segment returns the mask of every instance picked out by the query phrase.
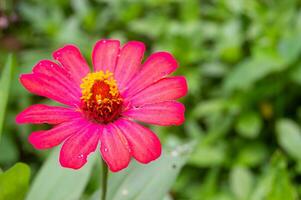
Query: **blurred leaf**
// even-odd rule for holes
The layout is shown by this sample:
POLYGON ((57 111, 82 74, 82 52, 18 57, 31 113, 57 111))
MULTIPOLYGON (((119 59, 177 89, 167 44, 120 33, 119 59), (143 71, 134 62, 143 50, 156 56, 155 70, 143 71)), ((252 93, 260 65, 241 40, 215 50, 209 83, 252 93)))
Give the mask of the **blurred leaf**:
POLYGON ((256 138, 260 132, 260 131, 262 127, 262 122, 260 117, 257 113, 253 112, 246 112, 248 113, 243 113, 243 114, 239 116, 238 121, 235 128, 236 128, 236 131, 242 136, 248 138, 256 138))
POLYGON ((294 32, 283 37, 279 45, 279 51, 282 56, 286 61, 286 62, 291 63, 295 61, 299 57, 301 50, 301 42, 300 33, 298 32, 294 32))
POLYGON ((93 166, 96 160, 94 156, 90 157, 86 165, 79 170, 75 170, 61 167, 58 161, 58 151, 54 150, 50 155, 39 171, 34 180, 31 187, 26 199, 27 200, 71 200, 80 199, 83 192, 89 179, 93 166))
POLYGON ((29 181, 30 177, 30 169, 26 164, 20 163, 16 163, 13 167, 1 174, 0 172, 0 200, 23 200, 28 188, 29 181))
POLYGON ((229 73, 224 82, 224 86, 226 90, 236 90, 234 89, 243 90, 250 89, 256 81, 257 81, 263 78, 269 74, 274 72, 278 72, 285 68, 284 61, 279 56, 271 55, 262 55, 261 57, 257 57, 249 59, 247 59, 240 63, 229 73))
POLYGON ((237 199, 242 200, 246 200, 250 194, 251 191, 253 187, 253 176, 251 172, 246 168, 242 167, 233 167, 230 173, 230 186, 232 191, 237 199))
MULTIPOLYGON (((192 144, 186 144, 176 148, 170 152, 163 152, 162 156, 157 160, 145 165, 140 164, 133 160, 130 163, 129 167, 120 172, 116 173, 110 173, 109 178, 107 199, 110 200, 142 200, 140 199, 146 200, 163 199, 174 182, 178 174, 185 163, 191 151, 192 144)), ((97 191, 90 200, 99 200, 99 191, 97 191)))
POLYGON ((169 153, 165 153, 157 160, 147 165, 142 165, 136 162, 132 162, 130 166, 122 172, 118 173, 111 174, 109 179, 108 198, 110 200, 141 200, 139 199, 147 200, 162 199, 166 194, 174 182, 178 174, 185 163, 190 153, 192 146, 191 144, 187 144, 178 147, 170 152, 169 153))
POLYGON ((264 172, 262 177, 260 178, 250 199, 251 200, 294 200, 298 199, 296 191, 293 186, 289 176, 289 173, 287 169, 287 162, 284 156, 280 152, 276 152, 273 156, 271 161, 268 167, 264 172))
POLYGON ((18 160, 19 154, 17 147, 17 146, 14 140, 6 134, 4 134, 1 141, 0 142, 0 152, 6 152, 0 154, 0 163, 10 164, 14 163, 18 160))
POLYGON ((204 179, 200 188, 199 187, 199 192, 197 196, 199 196, 199 198, 206 199, 210 199, 217 193, 218 187, 218 179, 220 174, 220 170, 218 168, 214 167, 209 170, 204 179))
POLYGON ((205 76, 210 77, 223 77, 225 75, 226 71, 226 67, 223 63, 219 62, 208 62, 210 63, 206 63, 202 65, 202 71, 205 76))
POLYGON ((0 81, 0 141, 2 132, 6 108, 9 95, 10 87, 14 65, 13 56, 11 55, 9 56, 8 57, 6 63, 3 70, 1 74, 0 81))
POLYGON ((200 12, 199 7, 200 7, 199 3, 200 4, 198 0, 191 0, 189 1, 183 1, 182 3, 180 15, 183 20, 188 21, 193 20, 197 20, 199 16, 200 12))
POLYGON ((287 165, 286 161, 282 156, 281 154, 275 154, 272 161, 273 169, 272 167, 273 176, 272 183, 268 196, 267 200, 284 200, 282 199, 290 200, 294 200, 299 198, 296 198, 296 193, 290 180, 289 174, 287 170, 287 165))
POLYGON ((212 166, 222 165, 226 158, 226 154, 225 147, 222 145, 215 145, 217 144, 211 145, 205 145, 201 143, 202 144, 198 145, 194 152, 192 154, 189 160, 189 163, 195 166, 201 167, 205 167, 212 166))
POLYGON ((247 143, 249 144, 244 144, 239 150, 239 154, 237 160, 237 164, 243 165, 245 166, 254 167, 261 164, 267 159, 268 155, 268 149, 265 144, 261 143, 247 143))
POLYGON ((299 126, 293 121, 289 119, 282 119, 277 121, 276 126, 277 135, 278 141, 282 148, 291 156, 295 159, 297 160, 301 160, 301 131, 299 126))
POLYGON ((173 200, 172 196, 171 195, 167 195, 162 199, 165 200, 173 200))
POLYGON ((218 38, 218 49, 219 53, 223 60, 233 63, 233 62, 237 62, 242 55, 241 45, 242 41, 241 30, 241 25, 240 20, 234 19, 236 20, 230 20, 225 23, 221 29, 220 34, 218 38), (235 38, 235 40, 232 39, 235 38))
POLYGON ((300 85, 301 85, 301 64, 300 61, 297 65, 296 63, 296 67, 293 69, 292 70, 289 75, 290 75, 291 80, 296 83, 300 85))
POLYGON ((225 109, 227 105, 227 101, 224 99, 212 99, 210 100, 201 102, 195 106, 195 107, 193 110, 193 116, 197 117, 195 118, 203 117, 209 115, 211 115, 215 113, 219 113, 225 109))

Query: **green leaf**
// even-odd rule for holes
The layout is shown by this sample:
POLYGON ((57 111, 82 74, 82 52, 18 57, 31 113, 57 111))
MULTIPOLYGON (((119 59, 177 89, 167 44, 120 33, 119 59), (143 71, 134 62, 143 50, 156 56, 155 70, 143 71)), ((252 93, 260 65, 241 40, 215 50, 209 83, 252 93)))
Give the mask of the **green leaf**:
POLYGON ((18 148, 15 142, 12 138, 7 135, 9 134, 4 134, 1 141, 0 142, 0 152, 6 152, 0 154, 0 163, 6 163, 13 164, 16 162, 17 162, 19 155, 18 148))
POLYGON ((286 67, 284 64, 284 60, 280 57, 276 55, 263 55, 260 57, 255 57, 251 59, 247 59, 237 65, 229 74, 226 78, 224 82, 224 89, 227 91, 231 91, 236 89, 240 90, 244 90, 252 88, 253 84, 257 81, 274 72, 278 72, 282 70, 286 67))
POLYGON ((226 159, 226 154, 225 147, 223 144, 213 145, 208 145, 200 144, 192 154, 189 160, 189 163, 195 166, 202 167, 206 167, 213 166, 222 165, 226 159))
POLYGON ((289 172, 287 168, 287 162, 285 156, 279 152, 276 152, 273 156, 268 166, 265 170, 263 174, 259 179, 249 200, 293 200, 298 199, 296 191, 290 179, 289 172))
POLYGON ((220 172, 219 168, 213 167, 207 171, 207 172, 204 178, 204 180, 202 180, 201 188, 198 188, 198 192, 199 191, 197 195, 199 198, 200 199, 212 199, 213 196, 217 193, 218 187, 218 180, 220 173, 220 172))
POLYGON ((239 150, 239 154, 237 159, 237 163, 241 165, 252 167, 255 167, 262 164, 267 158, 268 156, 268 150, 267 146, 263 143, 262 143, 256 142, 258 143, 250 143, 246 144, 242 147, 239 150))
POLYGON ((277 120, 276 127, 278 141, 281 147, 291 156, 297 160, 301 160, 301 131, 299 126, 293 121, 289 119, 282 119, 278 121, 277 120))
POLYGON ((29 181, 30 177, 30 168, 25 164, 21 163, 17 163, 11 168, 5 172, 1 174, 0 175, 0 200, 23 200, 27 190, 28 190, 29 181))
POLYGON ((295 61, 298 57, 300 55, 301 49, 301 45, 300 32, 296 31, 295 32, 291 32, 291 33, 286 35, 280 40, 278 48, 281 55, 285 60, 286 58, 287 63, 291 63, 295 61))
POLYGON ((61 167, 58 161, 58 150, 52 152, 38 173, 33 183, 27 196, 26 200, 71 200, 80 199, 81 196, 86 186, 90 176, 92 168, 96 159, 92 156, 84 167, 78 170, 74 170, 61 167))
POLYGON ((296 198, 296 192, 291 182, 287 168, 287 164, 285 159, 283 155, 277 152, 273 157, 272 162, 272 170, 273 175, 271 187, 268 193, 268 196, 267 200, 284 200, 282 199, 290 200, 294 200, 299 198, 296 198))
POLYGON ((250 194, 251 190, 253 186, 253 182, 254 182, 252 173, 246 168, 242 167, 234 167, 231 172, 230 175, 230 186, 233 193, 237 199, 243 200, 248 199, 248 197, 250 194))
POLYGON ((125 170, 120 173, 116 173, 112 174, 109 183, 108 199, 115 200, 138 200, 142 199, 145 200, 162 199, 166 194, 174 182, 180 170, 186 162, 187 159, 191 150, 191 145, 186 145, 177 148, 169 153, 163 154, 158 160, 151 163, 147 165, 142 165, 136 162, 132 162, 129 168, 125 170))
POLYGON ((262 122, 260 117, 257 113, 253 112, 249 112, 240 116, 236 125, 236 131, 242 136, 248 138, 256 138, 260 132, 260 131, 262 127, 262 122))
MULTIPOLYGON (((181 169, 186 162, 191 150, 192 146, 191 144, 187 144, 179 147, 175 149, 170 152, 163 152, 162 156, 157 160, 150 163, 146 165, 141 164, 133 160, 130 164, 128 168, 120 172, 116 173, 110 173, 109 176, 107 200, 146 200, 163 199, 174 182, 181 169)), ((99 191, 97 191, 90 200, 99 200, 99 191)))
POLYGON ((12 77, 13 70, 14 66, 13 57, 11 54, 10 56, 8 56, 5 66, 1 74, 0 81, 0 139, 1 141, 1 136, 4 120, 5 112, 7 104, 10 89, 10 85, 12 77))

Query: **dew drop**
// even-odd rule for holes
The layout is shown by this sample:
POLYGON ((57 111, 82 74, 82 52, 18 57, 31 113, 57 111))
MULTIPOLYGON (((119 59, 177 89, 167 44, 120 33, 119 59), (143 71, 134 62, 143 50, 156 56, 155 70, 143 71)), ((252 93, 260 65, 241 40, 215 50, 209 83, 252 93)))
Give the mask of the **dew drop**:
POLYGON ((177 157, 179 155, 178 151, 175 150, 171 152, 171 156, 173 157, 177 157))
POLYGON ((140 107, 138 106, 133 106, 133 109, 138 109, 140 107))
POLYGON ((127 196, 128 194, 128 190, 127 189, 123 189, 121 192, 122 195, 127 196))
POLYGON ((84 157, 83 154, 81 154, 77 157, 81 159, 84 157))
POLYGON ((108 41, 104 40, 103 39, 102 43, 106 43, 108 41))
POLYGON ((109 150, 106 148, 103 150, 106 152, 109 150))

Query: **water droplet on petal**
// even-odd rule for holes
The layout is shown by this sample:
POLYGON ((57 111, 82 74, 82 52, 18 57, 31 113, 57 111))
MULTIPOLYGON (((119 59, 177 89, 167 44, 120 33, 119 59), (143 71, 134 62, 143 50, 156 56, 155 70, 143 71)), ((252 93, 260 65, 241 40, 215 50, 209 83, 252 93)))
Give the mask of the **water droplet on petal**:
POLYGON ((106 148, 103 150, 106 152, 109 150, 106 148))
POLYGON ((84 157, 83 154, 81 154, 77 157, 81 159, 84 157))
POLYGON ((107 41, 106 40, 102 40, 102 43, 106 43, 107 41))
POLYGON ((139 109, 139 106, 133 106, 133 109, 139 109))

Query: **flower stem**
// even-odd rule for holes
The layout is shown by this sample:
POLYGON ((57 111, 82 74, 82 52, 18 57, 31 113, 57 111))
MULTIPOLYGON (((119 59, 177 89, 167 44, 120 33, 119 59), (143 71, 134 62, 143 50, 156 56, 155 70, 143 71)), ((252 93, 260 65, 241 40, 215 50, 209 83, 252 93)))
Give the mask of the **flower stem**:
POLYGON ((101 200, 106 200, 107 187, 108 175, 108 169, 107 165, 103 159, 101 159, 102 161, 102 182, 101 186, 102 184, 101 188, 102 186, 101 195, 101 200))

